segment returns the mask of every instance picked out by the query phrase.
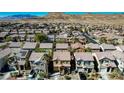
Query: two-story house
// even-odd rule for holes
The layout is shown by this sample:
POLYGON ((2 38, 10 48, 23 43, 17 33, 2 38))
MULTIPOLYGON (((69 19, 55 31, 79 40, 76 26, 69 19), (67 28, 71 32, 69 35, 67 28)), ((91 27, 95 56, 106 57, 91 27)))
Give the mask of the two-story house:
POLYGON ((114 57, 115 58, 117 63, 116 63, 121 72, 124 73, 124 53, 120 51, 116 50, 117 51, 112 51, 112 53, 114 57))
POLYGON ((70 69, 71 65, 70 63, 71 59, 71 57, 70 52, 61 51, 57 51, 53 53, 53 61, 54 71, 60 71, 61 67, 64 71, 65 67, 66 69, 70 69))
POLYGON ((10 42, 9 47, 13 53, 17 53, 21 50, 22 42, 10 42))
POLYGON ((112 72, 116 67, 117 69, 117 66, 115 62, 115 59, 111 52, 97 52, 92 54, 94 55, 94 56, 97 62, 99 71, 102 72, 112 72))
POLYGON ((29 42, 34 42, 35 40, 35 35, 33 34, 29 34, 31 35, 27 35, 26 41, 29 42))
POLYGON ((55 50, 58 51, 68 51, 69 47, 68 43, 56 43, 56 47, 55 50))
POLYGON ((36 69, 41 70, 47 73, 48 73, 48 67, 46 62, 44 58, 44 53, 42 53, 32 52, 29 58, 29 62, 30 62, 31 69, 36 69))
POLYGON ((52 52, 53 47, 53 43, 40 43, 40 47, 38 48, 42 49, 42 52, 52 52))
POLYGON ((1 71, 3 67, 7 64, 7 60, 10 54, 11 54, 11 50, 8 48, 5 49, 0 51, 0 71, 1 71))
POLYGON ((116 50, 116 47, 114 45, 110 44, 104 44, 106 43, 100 45, 102 51, 112 51, 116 50))
POLYGON ((124 45, 118 45, 120 46, 116 46, 117 50, 122 51, 120 52, 124 52, 124 45))
POLYGON ((36 42, 25 42, 25 43, 22 48, 23 50, 27 50, 32 51, 36 48, 37 44, 36 42))
POLYGON ((75 52, 74 54, 76 65, 76 69, 77 71, 90 72, 94 70, 94 59, 91 53, 89 52, 75 52))
POLYGON ((84 50, 84 46, 80 43, 76 42, 78 43, 71 44, 71 49, 75 52, 83 52, 84 50))
POLYGON ((99 44, 98 44, 88 43, 90 44, 86 44, 85 47, 86 48, 90 48, 92 52, 100 52, 100 48, 99 44))

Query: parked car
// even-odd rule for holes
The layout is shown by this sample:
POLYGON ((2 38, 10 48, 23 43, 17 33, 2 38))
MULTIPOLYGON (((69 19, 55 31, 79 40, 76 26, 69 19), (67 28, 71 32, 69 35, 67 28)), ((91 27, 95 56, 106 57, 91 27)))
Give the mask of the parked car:
POLYGON ((87 78, 85 74, 86 73, 80 72, 79 73, 80 79, 82 80, 86 80, 87 78))
POLYGON ((28 77, 29 81, 30 79, 34 79, 36 76, 37 72, 33 69, 32 69, 28 77))
POLYGON ((51 73, 50 78, 54 80, 58 80, 58 79, 60 76, 60 72, 56 73, 52 74, 51 73))

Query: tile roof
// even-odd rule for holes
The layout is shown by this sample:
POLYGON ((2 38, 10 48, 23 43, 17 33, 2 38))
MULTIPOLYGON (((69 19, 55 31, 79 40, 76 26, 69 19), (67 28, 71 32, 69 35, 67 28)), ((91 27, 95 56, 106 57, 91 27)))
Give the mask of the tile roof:
POLYGON ((115 59, 111 52, 98 52, 94 53, 97 55, 99 61, 100 60, 106 58, 110 59, 111 60, 115 60, 115 59))
POLYGON ((103 49, 116 49, 114 45, 110 44, 101 44, 101 47, 103 47, 103 49))
POLYGON ((62 61, 70 61, 71 59, 70 52, 63 52, 57 51, 53 53, 53 61, 57 60, 62 61))
POLYGON ((80 48, 84 48, 84 46, 80 43, 73 43, 75 44, 71 44, 71 47, 74 49, 80 48))
POLYGON ((10 54, 11 52, 10 48, 6 48, 6 49, 0 51, 0 58, 2 58, 10 54))
POLYGON ((30 56, 29 61, 35 61, 43 57, 44 53, 42 53, 32 52, 30 56))
POLYGON ((25 42, 25 45, 24 43, 23 49, 35 49, 37 44, 38 43, 30 42, 25 42))
POLYGON ((115 58, 122 60, 124 63, 124 53, 117 50, 115 51, 113 51, 111 52, 115 58))
POLYGON ((75 52, 74 55, 76 59, 77 60, 81 60, 79 59, 86 61, 94 61, 92 54, 89 52, 75 52))
POLYGON ((100 48, 99 44, 98 44, 88 43, 90 44, 86 44, 85 47, 87 48, 88 47, 92 49, 100 49, 100 48))
POLYGON ((124 45, 120 45, 118 46, 123 52, 124 50, 124 45))
POLYGON ((0 37, 4 37, 9 33, 7 32, 1 32, 0 35, 0 37))
POLYGON ((57 43, 56 45, 56 49, 68 49, 69 47, 68 43, 57 43))
POLYGON ((53 48, 53 43, 40 43, 40 47, 38 48, 47 48, 49 49, 53 48))
POLYGON ((9 46, 11 48, 20 48, 22 43, 20 42, 11 42, 9 46))

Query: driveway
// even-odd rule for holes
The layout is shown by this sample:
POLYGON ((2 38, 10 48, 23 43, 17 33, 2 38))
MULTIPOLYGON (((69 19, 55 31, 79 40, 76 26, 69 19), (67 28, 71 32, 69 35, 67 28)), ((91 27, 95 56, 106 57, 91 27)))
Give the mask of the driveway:
POLYGON ((100 72, 101 76, 102 76, 102 80, 109 80, 107 72, 100 72))
POLYGON ((6 73, 3 77, 2 80, 5 80, 10 77, 10 72, 6 73))

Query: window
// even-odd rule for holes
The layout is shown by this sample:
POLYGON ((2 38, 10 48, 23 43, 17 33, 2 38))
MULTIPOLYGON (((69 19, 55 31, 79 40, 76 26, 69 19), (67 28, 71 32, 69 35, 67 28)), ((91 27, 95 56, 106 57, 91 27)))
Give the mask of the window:
POLYGON ((84 61, 80 60, 78 60, 77 63, 79 65, 84 65, 84 61))
POLYGON ((77 65, 81 65, 81 62, 79 61, 77 61, 77 65))
POLYGON ((108 64, 110 61, 107 59, 103 59, 101 62, 101 64, 108 64))
POLYGON ((90 61, 86 61, 85 63, 84 61, 84 65, 90 65, 90 61))
POLYGON ((63 62, 59 62, 62 64, 63 64, 63 62))
POLYGON ((58 61, 54 62, 57 64, 58 64, 58 61))
POLYGON ((90 62, 90 65, 94 65, 94 63, 92 62, 90 62))
POLYGON ((65 64, 68 64, 68 62, 65 62, 65 64))

